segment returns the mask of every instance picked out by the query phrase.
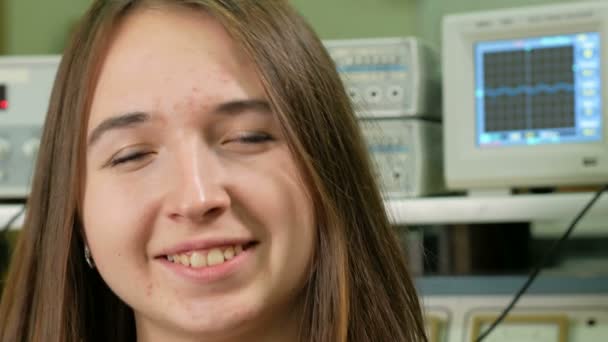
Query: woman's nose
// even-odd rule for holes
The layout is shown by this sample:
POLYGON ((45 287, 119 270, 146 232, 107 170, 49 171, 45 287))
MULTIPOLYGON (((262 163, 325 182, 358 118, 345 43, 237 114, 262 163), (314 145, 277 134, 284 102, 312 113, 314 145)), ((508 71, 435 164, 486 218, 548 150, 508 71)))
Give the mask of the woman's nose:
POLYGON ((230 208, 231 200, 226 188, 227 175, 222 166, 218 155, 214 153, 208 148, 193 144, 188 148, 183 150, 175 159, 174 171, 171 173, 175 179, 167 181, 174 187, 170 191, 169 201, 170 215, 173 220, 187 220, 191 222, 198 223, 214 219, 230 208))

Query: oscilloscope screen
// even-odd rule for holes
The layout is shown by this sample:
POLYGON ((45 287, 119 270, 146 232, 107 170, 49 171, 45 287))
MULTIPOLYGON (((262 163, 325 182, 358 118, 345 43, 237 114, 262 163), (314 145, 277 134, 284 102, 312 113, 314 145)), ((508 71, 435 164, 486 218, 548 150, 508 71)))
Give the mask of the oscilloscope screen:
POLYGON ((594 141, 601 139, 601 99, 599 34, 595 33, 528 38, 478 43, 476 47, 476 77, 477 143, 481 146, 524 145, 551 143, 594 141))

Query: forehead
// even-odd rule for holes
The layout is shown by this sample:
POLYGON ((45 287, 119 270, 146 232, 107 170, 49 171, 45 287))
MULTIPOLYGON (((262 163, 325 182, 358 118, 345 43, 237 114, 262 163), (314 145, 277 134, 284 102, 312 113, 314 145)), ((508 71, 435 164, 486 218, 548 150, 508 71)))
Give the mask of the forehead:
MULTIPOLYGON (((134 58, 160 56, 171 56, 175 57, 184 53, 195 54, 208 58, 212 57, 229 58, 226 62, 243 62, 242 54, 236 47, 232 39, 221 23, 201 9, 185 8, 174 6, 166 6, 162 7, 146 7, 137 9, 129 14, 121 21, 113 35, 107 60, 122 58, 134 58)), ((137 60, 141 63, 146 60, 137 60)))
POLYGON ((165 7, 138 9, 124 18, 114 33, 102 66, 93 99, 89 127, 106 116, 116 115, 120 112, 138 110, 160 111, 164 110, 171 111, 172 108, 158 108, 167 105, 175 106, 180 102, 193 102, 193 96, 202 104, 210 106, 230 99, 264 95, 255 67, 219 22, 205 12, 188 8, 165 7))

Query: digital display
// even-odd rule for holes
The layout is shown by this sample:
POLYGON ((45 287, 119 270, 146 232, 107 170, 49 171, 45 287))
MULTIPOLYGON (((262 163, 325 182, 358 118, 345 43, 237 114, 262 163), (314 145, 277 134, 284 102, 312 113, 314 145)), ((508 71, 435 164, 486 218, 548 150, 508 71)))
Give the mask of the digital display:
POLYGON ((596 32, 523 38, 519 39, 478 42, 475 46, 475 80, 477 145, 482 147, 544 144, 590 142, 602 140, 601 61, 600 50, 600 35, 596 32))
POLYGON ((8 100, 6 94, 6 86, 1 84, 0 84, 0 111, 7 110, 9 105, 8 100))

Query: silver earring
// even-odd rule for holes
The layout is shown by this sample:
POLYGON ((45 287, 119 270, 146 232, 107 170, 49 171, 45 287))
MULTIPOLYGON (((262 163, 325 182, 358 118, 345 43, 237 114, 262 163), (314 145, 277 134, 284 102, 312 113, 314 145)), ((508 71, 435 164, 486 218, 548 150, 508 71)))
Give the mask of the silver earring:
POLYGON ((88 265, 91 269, 94 269, 95 267, 91 254, 90 250, 87 244, 85 244, 84 249, 84 254, 85 260, 88 265))

